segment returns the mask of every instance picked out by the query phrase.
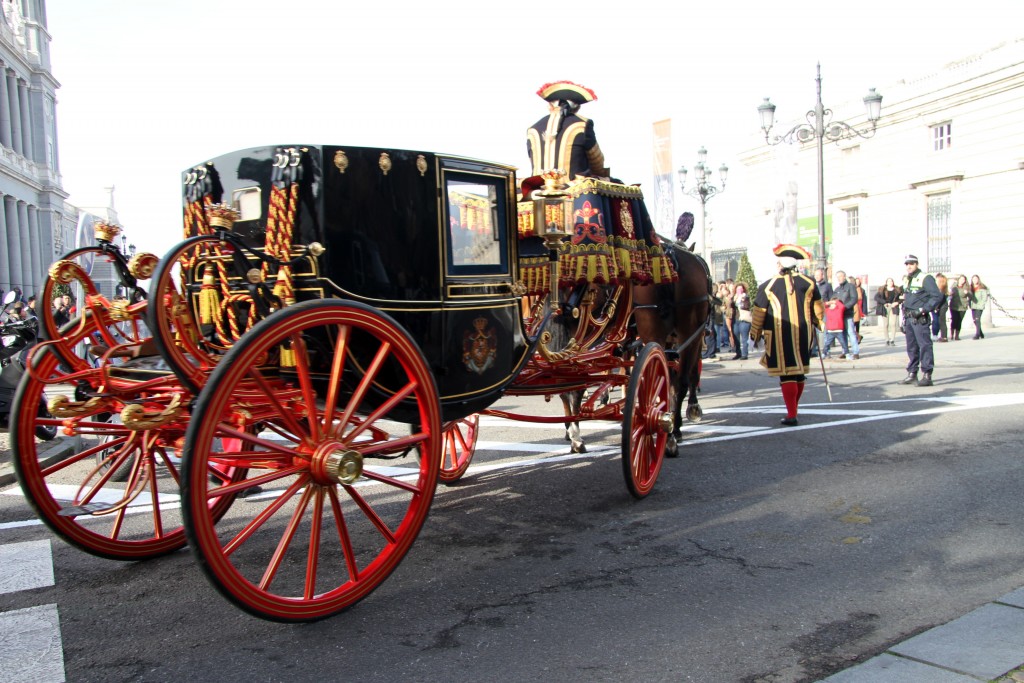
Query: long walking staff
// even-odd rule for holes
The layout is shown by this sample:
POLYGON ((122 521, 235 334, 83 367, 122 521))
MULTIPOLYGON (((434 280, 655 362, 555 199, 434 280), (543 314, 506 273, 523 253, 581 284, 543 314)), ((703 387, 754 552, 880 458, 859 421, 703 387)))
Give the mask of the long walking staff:
POLYGON ((822 343, 823 339, 818 338, 818 330, 815 329, 817 353, 821 367, 824 381, 826 388, 829 402, 832 403, 833 399, 830 385, 824 363, 822 348, 822 343))

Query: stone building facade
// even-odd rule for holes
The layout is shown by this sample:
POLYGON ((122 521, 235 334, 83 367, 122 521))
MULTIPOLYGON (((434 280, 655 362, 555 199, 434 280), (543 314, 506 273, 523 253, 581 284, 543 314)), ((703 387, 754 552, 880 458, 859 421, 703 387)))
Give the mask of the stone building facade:
MULTIPOLYGON (((825 144, 823 166, 827 250, 830 268, 864 279, 870 296, 889 276, 899 281, 904 272, 903 258, 908 252, 919 256, 922 268, 932 273, 979 275, 990 289, 995 301, 988 314, 995 325, 1024 325, 1024 48, 1024 38, 951 63, 938 72, 877 89, 883 94, 882 115, 873 137, 825 144)), ((797 241, 817 254, 817 159, 814 139, 802 144, 760 145, 740 155, 753 189, 744 193, 746 205, 741 211, 748 229, 719 232, 722 249, 729 251, 744 246, 758 274, 774 270, 771 248, 782 235, 796 234, 797 241)), ((834 119, 862 128, 867 124, 862 102, 853 101, 834 107, 834 119)), ((778 121, 773 133, 784 131, 799 121, 778 121)))
POLYGON ((66 210, 64 200, 68 197, 61 187, 56 127, 55 93, 59 85, 51 73, 50 56, 50 36, 46 28, 45 0, 2 0, 3 17, 0 21, 0 169, 0 266, 0 290, 20 288, 26 298, 38 289, 53 258, 74 246, 67 241, 70 236, 64 228, 66 210))

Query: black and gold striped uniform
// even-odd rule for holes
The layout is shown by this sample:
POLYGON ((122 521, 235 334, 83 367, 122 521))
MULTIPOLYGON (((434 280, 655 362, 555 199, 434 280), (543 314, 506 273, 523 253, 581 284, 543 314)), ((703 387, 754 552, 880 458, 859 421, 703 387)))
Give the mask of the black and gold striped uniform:
POLYGON ((806 375, 810 367, 810 352, 815 328, 819 327, 824 316, 820 294, 814 280, 804 275, 786 270, 761 284, 755 297, 752 310, 751 338, 756 341, 762 334, 765 341, 765 351, 760 364, 768 369, 769 375, 776 376, 806 375))

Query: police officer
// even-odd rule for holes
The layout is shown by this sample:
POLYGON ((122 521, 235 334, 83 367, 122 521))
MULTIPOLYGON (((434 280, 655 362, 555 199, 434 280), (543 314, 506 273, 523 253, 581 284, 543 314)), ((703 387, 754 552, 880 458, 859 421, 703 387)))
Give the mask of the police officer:
POLYGON ((943 297, 933 277, 921 271, 918 266, 918 258, 910 253, 905 258, 907 273, 903 279, 903 310, 906 344, 909 361, 907 368, 907 375, 900 383, 905 385, 914 384, 921 387, 932 386, 932 374, 934 366, 933 346, 931 336, 931 312, 937 308, 943 297), (924 374, 918 380, 918 369, 924 374))

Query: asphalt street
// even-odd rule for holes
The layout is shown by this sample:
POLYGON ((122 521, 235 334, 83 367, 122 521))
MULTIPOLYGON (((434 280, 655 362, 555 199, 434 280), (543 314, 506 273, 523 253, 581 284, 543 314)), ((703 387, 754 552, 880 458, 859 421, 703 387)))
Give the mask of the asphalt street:
MULTIPOLYGON (((797 428, 779 427, 783 406, 776 382, 751 360, 707 362, 702 392, 705 420, 687 427, 679 458, 667 461, 652 496, 636 502, 625 491, 619 461, 621 430, 616 423, 585 423, 588 453, 569 455, 557 428, 485 418, 475 463, 459 485, 438 490, 425 528, 400 568, 373 594, 345 613, 315 624, 289 626, 254 620, 223 600, 203 581, 188 550, 147 562, 119 563, 91 557, 67 545, 35 521, 0 452, 0 664, 9 680, 57 681, 272 680, 439 681, 682 681, 760 683, 828 681, 970 681, 998 679, 1024 664, 1024 552, 1019 454, 1024 328, 990 330, 985 340, 938 344, 934 388, 898 386, 907 359, 901 346, 887 348, 874 330, 867 330, 861 360, 827 362, 834 397, 830 403, 819 373, 810 378, 797 428)), ((556 409, 539 398, 523 402, 549 414, 556 409)), ((243 500, 229 514, 246 515, 243 500)))

